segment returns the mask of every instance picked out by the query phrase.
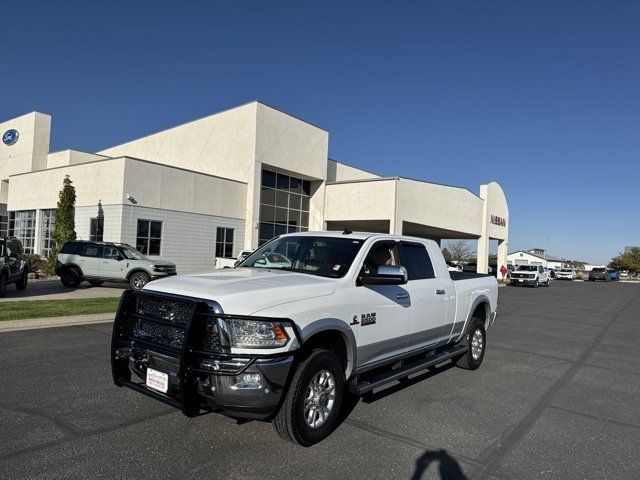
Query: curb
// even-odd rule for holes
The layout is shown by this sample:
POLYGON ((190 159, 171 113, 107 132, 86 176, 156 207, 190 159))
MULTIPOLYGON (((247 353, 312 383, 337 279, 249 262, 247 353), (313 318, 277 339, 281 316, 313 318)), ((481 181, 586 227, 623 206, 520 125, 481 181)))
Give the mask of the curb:
POLYGON ((39 318, 15 320, 0 321, 0 333, 27 330, 49 328, 106 323, 113 322, 115 314, 115 313, 109 313, 60 317, 39 318))

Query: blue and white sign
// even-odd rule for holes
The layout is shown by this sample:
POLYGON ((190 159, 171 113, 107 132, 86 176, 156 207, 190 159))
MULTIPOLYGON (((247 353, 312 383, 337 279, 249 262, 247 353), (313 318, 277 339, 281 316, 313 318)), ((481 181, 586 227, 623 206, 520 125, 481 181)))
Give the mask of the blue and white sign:
POLYGON ((13 129, 10 129, 5 132, 2 137, 2 140, 5 145, 10 146, 16 143, 18 139, 19 135, 17 130, 13 129))

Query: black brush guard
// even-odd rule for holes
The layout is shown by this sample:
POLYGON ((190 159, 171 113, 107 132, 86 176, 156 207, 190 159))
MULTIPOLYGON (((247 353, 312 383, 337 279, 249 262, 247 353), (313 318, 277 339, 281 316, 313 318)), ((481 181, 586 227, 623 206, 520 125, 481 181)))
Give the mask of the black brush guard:
POLYGON ((215 319, 215 312, 211 305, 203 301, 185 297, 128 290, 123 293, 115 319, 112 337, 111 354, 111 361, 113 380, 116 385, 128 387, 179 409, 187 416, 195 416, 201 413, 201 402, 198 393, 197 373, 192 370, 196 367, 196 358, 225 355, 221 347, 214 349, 204 344, 207 334, 208 319, 215 319), (144 359, 148 359, 150 355, 169 360, 177 366, 177 390, 164 394, 146 387, 144 381, 137 382, 132 379, 131 361, 138 356, 140 366, 146 369, 144 359), (180 306, 180 315, 171 316, 172 312, 142 313, 138 310, 140 300, 156 301, 161 309, 164 302, 169 304, 168 310, 171 306, 180 306))
MULTIPOLYGON (((258 356, 231 354, 230 349, 222 339, 217 319, 240 318, 250 318, 254 320, 277 321, 284 324, 292 325, 290 320, 252 316, 248 317, 224 314, 217 303, 189 297, 146 291, 139 292, 127 290, 122 295, 114 323, 111 350, 111 361, 113 380, 117 386, 129 388, 179 409, 187 416, 191 417, 214 411, 224 411, 235 401, 248 405, 246 392, 242 398, 231 399, 219 388, 225 384, 224 378, 231 378, 246 371, 259 371, 269 383, 270 395, 261 394, 253 399, 254 414, 259 415, 264 400, 266 411, 276 403, 285 386, 291 360, 288 354, 270 354, 266 352, 258 356), (166 394, 147 387, 144 380, 147 367, 169 373, 169 388, 166 394), (215 383, 218 388, 215 399, 210 387, 215 383), (224 364, 222 368, 205 366, 219 363, 224 364), (227 400, 227 405, 218 405, 216 400, 227 400)), ((298 332, 294 330, 298 340, 298 332)))

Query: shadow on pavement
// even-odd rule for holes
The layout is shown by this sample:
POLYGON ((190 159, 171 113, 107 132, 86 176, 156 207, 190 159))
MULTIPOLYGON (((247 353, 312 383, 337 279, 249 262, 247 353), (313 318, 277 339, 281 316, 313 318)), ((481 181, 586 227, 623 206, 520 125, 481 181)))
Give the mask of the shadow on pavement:
POLYGON ((439 475, 441 480, 468 480, 468 478, 463 472, 457 461, 442 448, 441 450, 428 450, 416 460, 416 468, 410 480, 417 480, 421 479, 423 475, 431 464, 437 464, 439 475))

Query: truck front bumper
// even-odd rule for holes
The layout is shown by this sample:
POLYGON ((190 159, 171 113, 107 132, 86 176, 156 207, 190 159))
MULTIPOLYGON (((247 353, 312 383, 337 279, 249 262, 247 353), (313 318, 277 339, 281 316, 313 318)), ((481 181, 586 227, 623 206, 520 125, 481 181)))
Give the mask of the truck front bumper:
POLYGON ((518 285, 531 286, 535 285, 536 280, 535 278, 531 279, 527 278, 526 279, 520 278, 513 278, 510 280, 511 284, 518 285))
POLYGON ((128 291, 123 294, 114 325, 111 353, 112 379, 117 386, 129 388, 179 409, 188 417, 210 412, 220 412, 236 418, 266 419, 274 415, 286 390, 295 358, 295 352, 258 355, 238 355, 225 352, 216 341, 210 320, 217 316, 209 311, 210 306, 201 300, 143 292, 128 291), (137 300, 141 297, 156 297, 163 303, 159 311, 164 313, 172 309, 173 320, 169 321, 147 313, 138 313, 137 300), (183 315, 187 320, 182 327, 177 320, 183 315))

